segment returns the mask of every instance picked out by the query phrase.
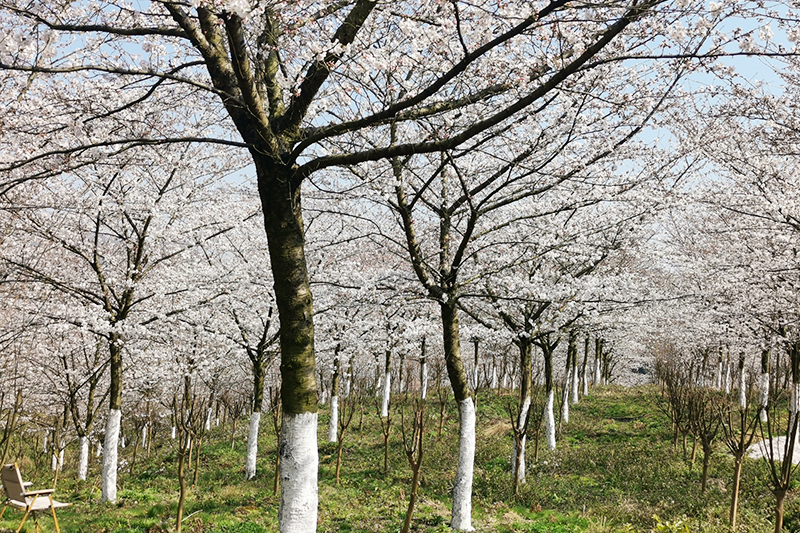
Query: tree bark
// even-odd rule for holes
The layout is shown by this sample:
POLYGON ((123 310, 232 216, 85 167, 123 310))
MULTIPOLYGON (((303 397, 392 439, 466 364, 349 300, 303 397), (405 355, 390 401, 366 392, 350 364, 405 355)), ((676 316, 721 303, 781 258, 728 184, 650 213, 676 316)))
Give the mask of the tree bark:
POLYGON ((459 455, 453 495, 453 507, 451 527, 456 530, 465 531, 472 531, 471 516, 472 491, 475 445, 475 430, 476 414, 461 356, 458 313, 454 303, 440 304, 442 318, 445 358, 448 375, 459 410, 459 455))
POLYGON ((122 365, 121 348, 119 344, 121 340, 116 334, 112 334, 109 340, 110 356, 110 372, 111 378, 110 387, 109 412, 106 424, 103 461, 101 500, 105 502, 115 502, 117 495, 117 486, 116 488, 118 447, 121 420, 122 386, 122 365))
POLYGON ((332 378, 331 391, 331 412, 328 435, 328 441, 333 443, 337 442, 339 404, 340 363, 339 354, 340 346, 338 344, 335 351, 333 365, 334 365, 332 378))
MULTIPOLYGON (((525 336, 520 336, 516 341, 520 354, 520 400, 519 423, 521 427, 527 417, 531 402, 532 378, 532 344, 529 337, 525 336)), ((521 484, 525 482, 526 474, 526 461, 525 457, 526 439, 526 435, 522 435, 519 445, 521 449, 517 450, 517 440, 514 441, 514 449, 512 457, 512 474, 516 473, 516 483, 521 484)))
POLYGON ((549 341, 545 340, 541 345, 544 357, 545 377, 545 387, 546 399, 544 415, 545 423, 545 432, 548 449, 552 450, 556 450, 556 427, 554 413, 554 385, 552 359, 552 351, 554 346, 549 345, 549 341))
POLYGON ((317 478, 318 466, 317 443, 317 397, 312 298, 304 251, 305 238, 302 218, 300 187, 293 185, 291 169, 253 151, 264 218, 271 264, 274 277, 274 292, 280 320, 282 430, 280 447, 282 490, 279 514, 279 526, 282 533, 307 533, 316 530, 318 499, 317 478))
POLYGON ((391 392, 391 350, 387 349, 385 353, 385 359, 384 376, 382 400, 381 411, 381 417, 387 417, 388 415, 391 392))

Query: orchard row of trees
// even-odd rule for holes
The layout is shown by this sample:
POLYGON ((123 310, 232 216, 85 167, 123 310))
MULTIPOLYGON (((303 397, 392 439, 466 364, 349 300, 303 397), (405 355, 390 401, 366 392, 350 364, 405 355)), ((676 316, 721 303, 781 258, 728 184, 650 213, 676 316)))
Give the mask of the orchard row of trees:
MULTIPOLYGON (((453 495, 453 529, 470 531, 472 475, 476 443, 473 389, 484 381, 518 381, 516 480, 524 479, 524 421, 528 419, 534 347, 541 355, 546 396, 545 422, 548 445, 554 446, 555 352, 564 353, 564 376, 577 376, 594 343, 596 382, 611 373, 615 354, 643 351, 643 340, 736 344, 752 352, 751 338, 770 330, 792 336, 797 319, 783 306, 793 298, 794 263, 783 235, 797 226, 790 200, 794 120, 796 18, 791 6, 659 0, 581 4, 566 2, 337 2, 157 1, 140 4, 1 0, 0 84, 9 97, 0 121, 2 219, 3 377, 7 391, 28 390, 36 368, 69 411, 79 437, 88 439, 104 417, 103 499, 115 500, 119 427, 126 398, 185 399, 198 381, 219 395, 244 370, 252 377, 253 391, 238 402, 257 433, 265 388, 281 386, 281 532, 313 531, 317 522, 317 404, 321 396, 338 397, 343 378, 377 371, 389 398, 393 364, 397 383, 411 383, 404 359, 441 356, 460 413, 459 456, 453 495), (745 54, 786 62, 782 94, 747 85, 726 59, 745 54), (775 246, 756 262, 732 260, 768 245, 775 246), (756 312, 740 304, 759 295, 765 303, 756 312), (771 280, 748 285, 754 271, 771 280), (280 380, 267 375, 279 359, 280 380), (712 334, 692 336, 705 322, 712 334), (461 343, 475 347, 472 363, 461 343)), ((246 472, 252 476, 255 440, 250 441, 246 472)))

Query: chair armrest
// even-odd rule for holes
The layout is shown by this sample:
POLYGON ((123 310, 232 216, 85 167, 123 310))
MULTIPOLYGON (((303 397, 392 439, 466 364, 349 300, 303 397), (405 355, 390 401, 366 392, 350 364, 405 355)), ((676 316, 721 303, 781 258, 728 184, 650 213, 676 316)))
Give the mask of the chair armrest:
POLYGON ((23 494, 26 496, 45 495, 53 494, 55 490, 56 489, 39 489, 41 490, 27 491, 23 494))
POLYGON ((22 484, 23 488, 27 488, 33 485, 33 482, 29 481, 23 481, 22 484))

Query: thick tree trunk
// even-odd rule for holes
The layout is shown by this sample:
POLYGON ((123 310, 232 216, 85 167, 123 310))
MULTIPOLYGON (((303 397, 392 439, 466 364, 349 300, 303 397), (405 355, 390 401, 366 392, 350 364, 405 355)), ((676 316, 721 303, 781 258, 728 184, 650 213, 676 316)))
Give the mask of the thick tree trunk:
POLYGON ((585 339, 584 348, 584 356, 582 364, 581 370, 582 392, 584 396, 588 395, 589 391, 588 386, 589 377, 588 379, 587 369, 588 357, 589 354, 590 338, 588 334, 585 339))
POLYGON ((265 377, 265 370, 263 360, 256 354, 251 354, 251 358, 253 375, 253 409, 251 415, 249 424, 245 473, 246 480, 250 480, 254 478, 256 474, 256 466, 258 450, 258 440, 260 425, 260 420, 263 408, 263 404, 265 377))
POLYGON ((603 350, 602 341, 600 338, 596 338, 595 343, 595 350, 594 373, 594 385, 596 386, 601 384, 601 370, 602 348, 603 350))
POLYGON ((252 480, 256 474, 256 467, 258 447, 258 438, 260 425, 261 411, 260 408, 258 411, 254 410, 251 414, 249 424, 245 473, 245 478, 248 480, 252 480))
POLYGON ((115 502, 117 495, 116 485, 117 471, 118 442, 121 422, 121 411, 118 409, 111 409, 108 415, 105 432, 105 437, 103 449, 102 485, 101 498, 103 502, 115 502))
POLYGON ((316 530, 318 499, 317 475, 318 467, 317 436, 317 412, 296 414, 284 412, 281 431, 280 452, 281 500, 279 515, 280 532, 285 533, 304 533, 316 530))
POLYGON ((89 451, 89 438, 86 436, 82 436, 80 439, 80 445, 78 469, 78 479, 84 482, 87 478, 88 471, 89 451))
POLYGON ((280 319, 281 377, 281 398, 283 417, 280 448, 282 489, 279 516, 279 528, 282 533, 308 533, 316 530, 318 501, 317 477, 318 469, 317 438, 317 396, 312 298, 304 251, 305 242, 300 191, 299 186, 294 185, 291 169, 270 157, 251 151, 256 167, 274 282, 274 291, 280 319))
POLYGON ((556 427, 554 413, 554 385, 552 359, 552 350, 545 340, 543 347, 545 374, 545 383, 546 401, 544 415, 546 441, 549 450, 556 450, 556 427))
POLYGON ((724 390, 726 395, 731 393, 732 382, 731 377, 731 365, 730 358, 729 355, 726 359, 725 364, 724 390))
POLYGON ((746 385, 746 377, 745 358, 745 354, 741 353, 739 357, 738 366, 739 373, 738 378, 739 378, 738 389, 738 401, 739 407, 743 410, 747 408, 746 385))
MULTIPOLYGON (((520 398, 519 423, 521 427, 527 417, 531 402, 532 378, 532 345, 529 337, 520 337, 515 341, 520 353, 520 398)), ((524 483, 526 476, 526 467, 525 454, 526 436, 523 434, 520 444, 521 450, 516 449, 517 443, 515 439, 514 446, 514 450, 512 456, 512 473, 517 472, 517 483, 524 483), (519 466, 517 466, 517 456, 520 461, 519 466)))
POLYGON ((545 421, 545 433, 548 449, 552 450, 556 450, 556 427, 554 415, 554 391, 552 389, 546 392, 546 399, 544 415, 545 421))
POLYGON ((564 388, 562 396, 561 415, 561 419, 562 423, 567 424, 569 423, 569 410, 570 406, 569 401, 569 392, 571 388, 571 382, 572 378, 571 373, 571 369, 567 369, 566 373, 565 378, 564 388))
POLYGON ((479 339, 476 338, 472 340, 474 347, 473 373, 473 389, 478 391, 480 378, 479 365, 479 339))
POLYGON ((453 494, 453 506, 451 526, 455 530, 472 531, 471 517, 472 489, 474 467, 476 414, 461 356, 458 314, 454 304, 444 303, 440 305, 442 316, 444 348, 447 371, 459 410, 460 419, 459 438, 459 455, 453 494))
POLYGON ((381 412, 381 417, 387 417, 389 413, 389 406, 391 394, 391 351, 387 349, 385 355, 385 360, 384 375, 381 412))
POLYGON ((117 490, 116 486, 118 449, 121 422, 122 384, 122 365, 121 348, 119 344, 122 340, 113 334, 109 340, 110 354, 110 403, 106 426, 103 461, 101 500, 105 502, 116 502, 117 490))
POLYGON ((328 435, 328 441, 333 443, 337 442, 339 403, 340 364, 339 355, 340 347, 337 345, 333 363, 334 364, 331 388, 331 412, 328 435))

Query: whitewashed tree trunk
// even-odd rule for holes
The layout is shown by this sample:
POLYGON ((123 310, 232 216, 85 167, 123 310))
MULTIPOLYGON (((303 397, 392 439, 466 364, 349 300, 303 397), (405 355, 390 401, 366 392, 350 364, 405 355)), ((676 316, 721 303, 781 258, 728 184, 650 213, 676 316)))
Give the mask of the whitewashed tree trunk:
POLYGON ((724 388, 725 394, 730 394, 731 390, 731 366, 730 361, 726 361, 725 369, 724 388))
POLYGON ((260 425, 261 411, 253 411, 250 416, 247 446, 247 451, 245 473, 246 480, 252 480, 256 474, 256 468, 258 448, 258 437, 260 425))
POLYGON ((59 466, 59 461, 57 451, 54 447, 52 455, 51 456, 51 471, 57 471, 59 466))
POLYGON ((176 439, 176 427, 174 426, 172 426, 171 431, 171 439, 176 439))
POLYGON ((550 390, 547 394, 544 416, 545 420, 545 433, 548 449, 552 450, 556 450, 556 427, 554 415, 554 391, 550 390))
POLYGON ((143 449, 146 447, 148 434, 148 424, 145 424, 142 429, 141 436, 141 446, 143 449))
POLYGON ((43 443, 42 452, 46 454, 48 450, 48 436, 46 432, 45 433, 43 439, 43 443))
POLYGON ((504 370, 503 374, 502 375, 501 385, 502 389, 507 389, 508 387, 508 372, 504 370))
POLYGON ((391 372, 387 371, 385 374, 384 379, 383 394, 381 410, 381 416, 386 417, 388 416, 389 405, 391 392, 391 372))
POLYGON ((80 439, 78 468, 78 480, 84 481, 87 479, 89 455, 89 446, 90 444, 88 436, 82 436, 80 439))
POLYGON ((280 475, 282 487, 279 514, 279 526, 281 533, 312 533, 317 529, 318 489, 317 479, 318 465, 317 436, 317 413, 283 413, 280 449, 280 475))
POLYGON ((117 466, 119 438, 121 423, 121 411, 117 409, 111 409, 109 412, 106 425, 102 473, 102 479, 101 500, 105 502, 115 502, 117 497, 117 488, 116 484, 117 476, 117 466))
MULTIPOLYGON (((526 435, 523 433, 520 445, 521 449, 519 470, 517 473, 519 483, 522 484, 526 482, 526 459, 525 455, 526 449, 526 435)), ((522 427, 528 415, 528 411, 530 408, 530 398, 525 398, 525 399, 521 408, 518 420, 518 427, 522 427)), ((517 455, 517 443, 515 438, 513 450, 511 466, 512 468, 512 477, 516 469, 517 455)))
POLYGON ((427 358, 423 356, 420 361, 420 367, 421 397, 424 401, 427 397, 428 381, 428 375, 427 358))
POLYGON ((468 398, 459 403, 460 424, 459 441, 459 456, 453 495, 453 507, 451 527, 459 531, 474 531, 471 522, 472 489, 474 469, 476 414, 472 398, 468 398))
POLYGON ((769 372, 762 372, 761 374, 759 403, 760 411, 760 419, 763 423, 767 421, 767 410, 769 398, 770 375, 769 372))
POLYGON ((495 364, 492 365, 491 378, 491 389, 493 390, 497 390, 498 386, 498 377, 497 368, 495 364))
POLYGON ((739 373, 738 396, 738 401, 739 405, 743 410, 747 408, 746 387, 746 369, 742 368, 739 373))
POLYGON ((328 441, 334 443, 338 441, 337 437, 338 427, 338 415, 339 399, 338 395, 334 395, 331 399, 331 413, 328 436, 328 441))
POLYGON ((103 444, 99 442, 97 444, 96 453, 96 457, 100 458, 103 454, 103 444))
POLYGON ((564 390, 562 396, 561 419, 563 423, 568 424, 569 422, 569 392, 571 388, 571 370, 568 370, 566 377, 566 381, 564 385, 564 390))
POLYGON ((207 410, 205 421, 205 431, 210 431, 211 429, 211 425, 213 414, 212 409, 209 407, 207 410))
POLYGON ((573 405, 578 404, 579 400, 579 376, 577 375, 577 371, 576 367, 573 367, 573 373, 571 379, 571 402, 573 405))

